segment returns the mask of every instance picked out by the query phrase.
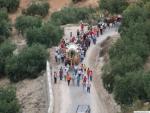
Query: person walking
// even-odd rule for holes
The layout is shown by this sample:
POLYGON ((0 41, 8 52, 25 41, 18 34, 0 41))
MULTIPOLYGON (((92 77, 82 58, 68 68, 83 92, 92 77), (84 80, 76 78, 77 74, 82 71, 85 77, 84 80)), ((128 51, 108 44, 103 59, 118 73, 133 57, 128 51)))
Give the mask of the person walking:
POLYGON ((61 52, 61 62, 64 63, 64 57, 65 57, 63 52, 61 52))
POLYGON ((61 81, 63 77, 63 71, 62 66, 59 71, 59 76, 61 81))
POLYGON ((74 74, 77 75, 78 69, 78 65, 74 65, 74 74))
POLYGON ((78 74, 77 79, 77 85, 79 88, 80 84, 80 76, 78 74))
POLYGON ((88 67, 87 71, 87 75, 89 81, 90 79, 90 69, 88 67))
POLYGON ((92 38, 92 39, 94 46, 96 43, 96 37, 93 33, 92 38))
POLYGON ((80 36, 80 32, 78 28, 77 33, 77 37, 79 40, 80 36))
POLYGON ((59 51, 57 55, 57 60, 60 65, 61 62, 61 55, 59 51))
POLYGON ((88 81, 87 86, 87 93, 90 93, 91 85, 90 81, 88 81))
POLYGON ((87 69, 87 68, 85 64, 83 64, 83 69, 85 73, 87 69))
POLYGON ((93 71, 91 69, 89 74, 90 78, 90 81, 92 81, 93 77, 93 71))
POLYGON ((103 28, 101 24, 100 30, 100 34, 103 35, 103 28))
POLYGON ((64 78, 66 82, 66 78, 68 71, 68 69, 66 65, 64 68, 64 78))
POLYGON ((81 20, 81 26, 80 24, 81 30, 81 32, 84 33, 84 24, 81 20))
POLYGON ((83 92, 85 90, 86 86, 87 77, 85 75, 83 78, 83 92))
POLYGON ((54 84, 58 83, 57 82, 57 72, 54 72, 54 84))
POLYGON ((73 71, 72 77, 72 81, 73 87, 75 84, 75 76, 76 76, 74 72, 73 71))
POLYGON ((57 59, 58 53, 59 52, 55 51, 55 62, 59 61, 57 59))
POLYGON ((66 78, 68 83, 68 87, 70 85, 71 77, 68 71, 66 78))

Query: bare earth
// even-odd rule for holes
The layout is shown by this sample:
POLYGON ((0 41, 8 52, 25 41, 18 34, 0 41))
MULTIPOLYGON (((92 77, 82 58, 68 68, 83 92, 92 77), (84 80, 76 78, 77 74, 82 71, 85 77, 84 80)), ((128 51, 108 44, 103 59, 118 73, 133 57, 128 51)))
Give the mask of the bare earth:
POLYGON ((0 79, 0 87, 3 87, 12 86, 16 87, 16 94, 18 99, 21 106, 21 113, 45 113, 46 111, 46 104, 47 106, 46 99, 46 94, 45 94, 46 92, 44 76, 41 76, 37 78, 32 80, 26 80, 28 79, 18 82, 20 83, 13 84, 15 83, 10 83, 10 81, 6 78, 0 79))
POLYGON ((98 1, 100 0, 83 0, 83 1, 76 4, 75 6, 78 7, 98 7, 98 1))
POLYGON ((62 9, 63 7, 67 7, 70 3, 71 0, 48 0, 50 5, 50 7, 52 11, 56 11, 62 9))
MULTIPOLYGON (((72 0, 49 0, 49 1, 51 8, 52 11, 57 11, 72 4, 72 0)), ((98 0, 84 0, 80 2, 72 6, 79 7, 97 7, 98 5, 98 0)))
POLYGON ((36 79, 32 80, 25 80, 16 84, 17 90, 17 96, 19 100, 20 105, 21 103, 22 113, 45 113, 46 111, 46 103, 45 92, 46 94, 45 90, 44 81, 45 83, 44 78, 44 76, 41 76, 36 79))

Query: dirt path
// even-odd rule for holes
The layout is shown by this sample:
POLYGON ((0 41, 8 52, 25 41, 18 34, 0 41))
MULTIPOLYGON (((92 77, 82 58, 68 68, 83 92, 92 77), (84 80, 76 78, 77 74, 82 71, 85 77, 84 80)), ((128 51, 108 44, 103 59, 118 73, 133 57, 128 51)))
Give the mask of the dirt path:
POLYGON ((70 4, 71 0, 48 0, 50 5, 50 7, 52 11, 56 11, 60 10, 64 7, 68 6, 70 4))
POLYGON ((98 1, 100 0, 84 0, 76 4, 74 4, 73 5, 72 0, 48 0, 51 8, 52 12, 60 10, 65 7, 70 6, 68 5, 72 5, 76 7, 98 7, 98 1))
MULTIPOLYGON (((91 107, 91 112, 94 113, 117 113, 118 109, 117 110, 116 104, 111 95, 109 95, 105 89, 104 89, 102 84, 102 80, 95 82, 95 78, 94 76, 94 83, 92 83, 91 92, 92 93, 88 94, 84 91, 83 92, 82 86, 78 87, 72 85, 69 87, 68 87, 66 82, 64 81, 59 81, 57 85, 54 85, 54 92, 55 102, 54 113, 68 113, 75 112, 77 108, 78 105, 83 104, 89 104, 91 107), (101 94, 98 93, 97 90, 100 90, 96 87, 100 85, 101 94)), ((84 60, 84 62, 87 66, 91 68, 96 72, 98 72, 92 68, 94 68, 96 63, 95 62, 96 57, 99 47, 98 49, 98 44, 103 42, 101 41, 105 40, 108 36, 116 35, 117 34, 116 29, 112 29, 108 31, 103 35, 104 36, 99 37, 96 45, 91 45, 87 52, 87 54, 84 60)), ((72 27, 65 27, 64 31, 65 37, 66 38, 68 38, 71 31, 75 36, 77 29, 79 29, 79 26, 74 26, 72 27)), ((59 66, 54 66, 55 70, 57 71, 59 66)), ((98 76, 100 75, 95 73, 93 74, 96 76, 98 76)))
POLYGON ((83 1, 76 4, 74 5, 77 7, 94 7, 92 8, 98 7, 98 1, 100 0, 81 0, 83 1))
POLYGON ((17 17, 21 15, 22 9, 26 9, 29 5, 31 2, 31 0, 20 0, 20 2, 19 7, 17 11, 11 14, 9 14, 9 18, 11 19, 12 23, 13 24, 14 24, 17 17))

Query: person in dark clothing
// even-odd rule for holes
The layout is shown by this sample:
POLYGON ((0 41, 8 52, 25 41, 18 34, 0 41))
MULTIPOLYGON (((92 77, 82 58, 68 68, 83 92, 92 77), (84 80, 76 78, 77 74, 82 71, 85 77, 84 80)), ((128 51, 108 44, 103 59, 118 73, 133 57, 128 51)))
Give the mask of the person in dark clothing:
POLYGON ((101 25, 100 30, 100 34, 103 35, 103 29, 101 25))
POLYGON ((80 34, 80 32, 78 28, 77 33, 77 37, 79 40, 80 34))
POLYGON ((58 73, 54 72, 54 84, 58 83, 57 82, 57 74, 58 73))
POLYGON ((59 76, 61 81, 63 77, 63 71, 62 66, 59 71, 59 76))

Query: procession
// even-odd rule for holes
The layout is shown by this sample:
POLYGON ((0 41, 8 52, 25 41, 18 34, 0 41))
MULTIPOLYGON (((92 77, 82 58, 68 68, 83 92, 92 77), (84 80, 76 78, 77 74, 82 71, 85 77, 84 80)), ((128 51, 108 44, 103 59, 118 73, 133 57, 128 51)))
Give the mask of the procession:
POLYGON ((98 38, 109 29, 119 25, 120 21, 121 21, 121 17, 119 15, 114 21, 111 17, 111 19, 105 19, 104 21, 100 21, 96 24, 98 25, 91 25, 84 23, 81 20, 80 24, 80 28, 78 30, 77 28, 76 34, 74 34, 71 32, 69 33, 69 37, 67 38, 65 37, 61 40, 59 45, 55 49, 55 61, 59 66, 58 70, 54 70, 53 75, 54 84, 57 84, 58 81, 66 81, 67 86, 83 87, 83 91, 85 91, 88 93, 90 93, 91 88, 91 84, 94 74, 93 75, 93 70, 84 63, 84 59, 86 55, 86 53, 89 47, 96 44, 98 38))

